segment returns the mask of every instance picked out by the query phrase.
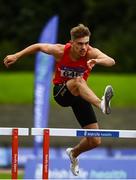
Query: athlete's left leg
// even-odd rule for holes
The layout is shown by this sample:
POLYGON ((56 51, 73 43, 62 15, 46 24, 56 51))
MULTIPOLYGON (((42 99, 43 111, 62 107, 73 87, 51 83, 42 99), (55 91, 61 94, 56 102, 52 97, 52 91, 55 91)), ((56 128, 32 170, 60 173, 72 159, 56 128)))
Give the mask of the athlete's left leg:
POLYGON ((95 94, 88 86, 85 80, 81 77, 77 77, 77 78, 69 80, 69 82, 68 80, 66 84, 67 86, 67 87, 71 93, 75 96, 80 96, 90 103, 91 104, 95 105, 96 107, 101 108, 101 101, 95 94))
POLYGON ((104 96, 103 96, 101 101, 95 94, 88 86, 85 80, 81 77, 77 77, 77 78, 69 80, 70 81, 67 81, 66 85, 70 92, 75 96, 80 96, 91 104, 92 104, 97 107, 101 109, 104 114, 110 114, 111 112, 110 103, 111 99, 113 96, 113 90, 111 86, 110 85, 106 86, 104 93, 104 96))

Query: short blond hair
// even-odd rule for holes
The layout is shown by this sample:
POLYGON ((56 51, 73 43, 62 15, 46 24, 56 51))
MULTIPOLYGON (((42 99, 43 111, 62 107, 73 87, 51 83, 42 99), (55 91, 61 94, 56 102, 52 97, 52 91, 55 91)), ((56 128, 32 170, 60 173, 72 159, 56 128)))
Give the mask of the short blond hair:
POLYGON ((84 24, 80 24, 77 26, 72 28, 70 32, 71 36, 71 40, 76 40, 74 39, 81 38, 87 36, 89 36, 90 38, 91 34, 91 33, 88 27, 83 25, 84 24))

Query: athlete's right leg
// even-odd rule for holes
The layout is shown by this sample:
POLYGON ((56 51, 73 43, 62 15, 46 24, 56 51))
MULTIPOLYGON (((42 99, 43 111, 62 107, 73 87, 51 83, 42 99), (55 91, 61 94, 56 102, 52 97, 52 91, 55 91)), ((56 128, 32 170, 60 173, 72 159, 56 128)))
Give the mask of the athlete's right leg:
MULTIPOLYGON (((99 129, 99 128, 95 114, 92 107, 89 102, 88 102, 85 100, 80 96, 76 97, 75 96, 75 101, 73 105, 72 104, 72 109, 81 127, 85 129, 99 129)), ((79 173, 79 166, 78 159, 77 157, 82 153, 92 149, 98 146, 101 142, 101 138, 99 137, 85 137, 81 139, 81 140, 76 146, 72 148, 68 148, 66 151, 71 161, 71 170, 73 173, 73 174, 77 176, 79 173)))
MULTIPOLYGON (((67 148, 66 151, 66 152, 70 159, 71 163, 71 170, 74 175, 77 176, 79 175, 79 161, 77 157, 82 153, 93 149, 100 145, 101 143, 101 138, 99 137, 86 137, 82 138, 80 142, 75 147, 71 148, 67 148)), ((97 129, 99 128, 97 123, 93 123, 95 124, 91 124, 83 128, 92 129, 97 129)))
MULTIPOLYGON (((99 137, 86 137, 82 138, 80 142, 74 147, 73 147, 71 151, 74 158, 78 157, 81 153, 91 150, 97 147, 101 144, 101 138, 99 137)), ((92 123, 94 124, 90 124, 84 127, 84 129, 99 129, 98 123, 92 123)))

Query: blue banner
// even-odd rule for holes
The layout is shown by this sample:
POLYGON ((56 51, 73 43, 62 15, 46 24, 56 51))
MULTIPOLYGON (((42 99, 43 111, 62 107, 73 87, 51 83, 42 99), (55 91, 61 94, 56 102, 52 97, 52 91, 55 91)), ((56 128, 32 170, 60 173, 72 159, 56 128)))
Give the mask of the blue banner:
MULTIPOLYGON (((58 149, 52 148, 50 148, 49 157, 49 179, 108 179, 136 179, 136 149, 127 149, 129 148, 123 149, 125 148, 121 149, 96 148, 90 151, 83 153, 79 156, 79 160, 80 172, 79 176, 75 176, 71 174, 70 167, 70 161, 66 153, 65 148, 58 149)), ((42 178, 42 153, 39 153, 41 155, 40 159, 36 157, 28 159, 25 170, 25 174, 24 179, 40 179, 42 178)), ((42 148, 41 151, 42 152, 42 148)))
POLYGON ((90 130, 91 131, 78 130, 76 134, 77 136, 81 137, 85 136, 96 137, 114 137, 118 138, 119 136, 119 131, 107 131, 109 132, 105 131, 101 131, 101 133, 98 129, 98 131, 94 131, 90 130))
MULTIPOLYGON (((71 173, 70 168, 70 160, 68 159, 57 158, 55 159, 50 159, 49 166, 49 179, 136 179, 136 160, 134 159, 116 159, 112 158, 96 159, 94 158, 90 159, 80 160, 80 171, 79 176, 75 176, 71 173)), ((27 162, 27 166, 26 166, 24 179, 42 179, 42 159, 32 159, 27 162)))
MULTIPOLYGON (((41 128, 48 127, 48 122, 49 106, 50 88, 52 75, 54 63, 54 59, 53 56, 40 52, 38 52, 36 56, 35 71, 35 83, 34 102, 34 127, 37 128, 41 128)), ((53 44, 56 43, 58 26, 58 16, 54 16, 48 23, 44 28, 41 34, 39 41, 39 43, 49 43, 53 44)), ((34 145, 34 150, 35 154, 38 154, 38 150, 41 145, 42 141, 42 136, 35 136, 34 145)))

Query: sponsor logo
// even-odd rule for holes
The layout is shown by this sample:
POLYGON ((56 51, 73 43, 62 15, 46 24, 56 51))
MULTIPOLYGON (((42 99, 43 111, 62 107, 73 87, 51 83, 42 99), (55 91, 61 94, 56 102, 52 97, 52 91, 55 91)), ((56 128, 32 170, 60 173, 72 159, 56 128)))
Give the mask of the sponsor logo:
POLYGON ((90 173, 90 178, 92 179, 93 178, 98 179, 102 178, 103 179, 114 179, 112 178, 117 179, 123 179, 121 178, 126 179, 127 179, 127 172, 126 172, 123 170, 118 170, 104 171, 95 170, 91 170, 90 173))
POLYGON ((90 131, 92 130, 88 131, 78 130, 76 134, 78 135, 76 136, 83 136, 98 137, 119 137, 119 132, 117 131, 114 132, 110 131, 106 132, 108 131, 90 131))

